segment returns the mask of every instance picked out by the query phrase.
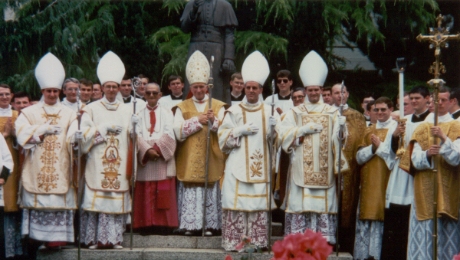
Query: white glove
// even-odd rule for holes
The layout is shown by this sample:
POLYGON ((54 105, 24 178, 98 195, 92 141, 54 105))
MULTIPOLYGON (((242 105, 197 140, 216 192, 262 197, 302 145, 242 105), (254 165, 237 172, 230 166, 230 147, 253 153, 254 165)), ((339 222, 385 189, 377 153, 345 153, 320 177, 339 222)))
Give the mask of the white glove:
POLYGON ((107 128, 107 132, 109 132, 117 134, 121 133, 123 129, 123 127, 118 125, 111 125, 113 126, 108 126, 107 128))
POLYGON ((320 133, 322 131, 323 127, 322 125, 314 123, 307 123, 307 124, 299 128, 299 134, 302 136, 308 134, 320 133))
POLYGON ((247 123, 242 126, 240 126, 235 128, 235 132, 240 134, 241 135, 250 135, 255 134, 259 131, 259 127, 255 125, 251 122, 252 123, 247 123))
POLYGON ((133 114, 131 118, 131 124, 136 124, 136 126, 139 122, 139 117, 137 115, 133 114))
POLYGON ((346 117, 344 116, 339 116, 338 119, 339 125, 341 126, 345 125, 346 119, 346 117))
POLYGON ((276 126, 277 122, 277 120, 274 116, 270 116, 269 119, 269 125, 272 126, 276 126))
POLYGON ((45 124, 41 125, 37 128, 36 133, 37 136, 41 136, 47 133, 49 132, 47 131, 51 131, 51 126, 50 124, 51 120, 48 120, 45 124))

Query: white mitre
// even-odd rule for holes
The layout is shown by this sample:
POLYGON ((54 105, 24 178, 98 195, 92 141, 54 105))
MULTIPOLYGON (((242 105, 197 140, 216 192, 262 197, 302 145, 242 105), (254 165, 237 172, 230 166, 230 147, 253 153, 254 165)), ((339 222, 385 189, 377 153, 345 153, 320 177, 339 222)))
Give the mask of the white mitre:
POLYGON ((189 83, 191 85, 195 83, 203 83, 207 84, 210 76, 210 66, 208 61, 205 55, 199 51, 197 49, 190 57, 187 63, 186 68, 186 76, 189 83))
POLYGON ((37 65, 35 69, 35 76, 39 85, 41 89, 45 89, 52 88, 61 89, 65 78, 65 71, 63 66, 59 59, 51 53, 47 53, 46 55, 41 58, 37 65))
POLYGON ((310 51, 304 58, 301 64, 299 71, 299 75, 303 83, 303 87, 312 86, 323 86, 326 79, 328 73, 328 69, 326 64, 319 54, 314 51, 310 51))
POLYGON ((123 63, 120 58, 116 54, 109 50, 100 60, 97 69, 97 75, 102 86, 107 82, 111 81, 120 84, 125 74, 125 67, 123 63))
POLYGON ((263 86, 270 72, 268 62, 264 56, 258 51, 255 51, 249 55, 245 60, 242 66, 241 73, 245 84, 250 81, 256 82, 263 86))

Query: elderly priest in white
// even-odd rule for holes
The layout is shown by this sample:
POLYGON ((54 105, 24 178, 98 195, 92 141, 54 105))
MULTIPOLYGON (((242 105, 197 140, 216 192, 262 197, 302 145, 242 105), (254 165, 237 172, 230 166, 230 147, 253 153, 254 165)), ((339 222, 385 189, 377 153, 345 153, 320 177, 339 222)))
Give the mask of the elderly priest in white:
POLYGON ((259 96, 263 89, 263 85, 270 72, 268 62, 259 51, 255 51, 247 57, 242 66, 242 73, 245 85, 245 97, 241 103, 230 107, 227 111, 219 131, 219 144, 222 151, 229 154, 226 163, 225 172, 222 189, 222 206, 223 210, 222 229, 222 245, 226 251, 234 251, 244 236, 251 237, 251 242, 260 248, 266 248, 268 244, 268 219, 269 209, 275 209, 274 200, 269 201, 271 189, 269 185, 271 176, 269 166, 269 150, 267 138, 270 133, 270 125, 274 128, 280 115, 271 116, 271 107, 260 101, 259 96))
MULTIPOLYGON (((303 60, 299 72, 302 81, 305 87, 308 98, 305 103, 294 108, 288 112, 279 126, 278 132, 283 150, 291 154, 292 165, 289 177, 287 181, 286 196, 283 205, 286 211, 285 224, 285 234, 301 233, 308 229, 321 233, 330 244, 335 244, 335 237, 338 207, 336 189, 336 179, 334 173, 337 173, 339 146, 339 125, 345 126, 345 117, 339 116, 337 108, 321 102, 321 90, 328 72, 327 66, 321 57, 316 52, 310 51, 303 60)), ((347 161, 342 153, 341 163, 343 171, 348 169, 347 161)))
POLYGON ((116 54, 110 51, 100 59, 97 69, 97 75, 103 87, 104 94, 103 98, 90 104, 84 108, 81 125, 82 141, 82 152, 87 154, 85 174, 85 183, 83 202, 81 206, 84 211, 81 217, 81 236, 84 244, 89 245, 89 249, 104 248, 122 248, 123 234, 128 215, 131 211, 131 200, 129 190, 129 176, 131 168, 128 157, 132 154, 129 150, 129 133, 132 122, 132 109, 116 98, 119 91, 120 83, 125 72, 124 64, 116 54))
POLYGON ((21 207, 25 209, 23 213, 23 220, 22 233, 35 240, 48 242, 40 247, 58 247, 74 241, 73 212, 76 208, 76 196, 75 191, 70 182, 70 159, 69 146, 66 141, 69 127, 76 118, 76 113, 71 109, 61 104, 58 99, 60 90, 65 77, 65 71, 60 61, 52 54, 48 52, 39 62, 35 70, 35 74, 43 96, 40 102, 23 110, 15 123, 16 134, 18 143, 23 147, 25 153, 21 179, 22 183, 22 196, 21 207))
POLYGON ((180 103, 174 109, 175 113, 174 120, 174 130, 177 141, 179 142, 176 157, 176 172, 179 182, 178 191, 179 225, 180 229, 185 230, 185 235, 191 235, 193 231, 202 230, 203 204, 206 200, 206 217, 205 221, 206 235, 212 235, 212 230, 221 230, 221 210, 219 181, 222 176, 224 168, 224 156, 218 147, 217 131, 224 114, 226 104, 216 99, 212 99, 212 107, 208 110, 208 103, 209 97, 206 93, 208 89, 207 85, 210 74, 210 67, 205 55, 196 50, 190 57, 186 67, 186 74, 193 97, 180 103), (207 196, 204 200, 205 182, 206 143, 208 128, 208 120, 211 124, 209 158, 209 170, 207 196))

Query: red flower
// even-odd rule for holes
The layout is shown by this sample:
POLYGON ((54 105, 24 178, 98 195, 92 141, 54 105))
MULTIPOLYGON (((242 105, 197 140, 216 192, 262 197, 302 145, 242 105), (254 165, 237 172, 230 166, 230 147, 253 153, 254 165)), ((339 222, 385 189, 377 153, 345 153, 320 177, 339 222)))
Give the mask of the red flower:
POLYGON ((225 260, 233 260, 231 256, 230 255, 226 255, 225 260))
POLYGON ((287 236, 281 241, 277 241, 273 246, 274 260, 294 259, 303 259, 320 260, 327 259, 332 250, 332 247, 328 245, 327 241, 323 238, 321 234, 314 232, 310 230, 306 230, 304 234, 299 233, 297 234, 291 234, 287 236))
POLYGON ((455 255, 453 259, 454 260, 460 260, 460 254, 456 255, 455 255))
POLYGON ((251 243, 251 238, 246 236, 242 236, 242 241, 237 245, 236 245, 235 249, 239 251, 245 247, 247 245, 251 243))

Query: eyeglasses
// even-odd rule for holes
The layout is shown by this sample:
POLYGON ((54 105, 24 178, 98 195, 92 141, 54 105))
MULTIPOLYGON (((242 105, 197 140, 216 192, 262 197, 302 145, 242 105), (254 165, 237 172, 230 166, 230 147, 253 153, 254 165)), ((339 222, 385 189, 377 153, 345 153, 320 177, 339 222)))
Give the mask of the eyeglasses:
POLYGON ((278 84, 285 83, 285 84, 288 83, 289 80, 287 79, 278 79, 277 82, 278 84))
POLYGON ((149 91, 145 91, 145 95, 147 96, 151 96, 151 95, 155 96, 159 94, 159 92, 149 91))
POLYGON ((301 99, 305 97, 306 96, 300 95, 298 96, 292 96, 292 99, 301 99))
POLYGON ((374 108, 373 111, 375 112, 379 112, 379 110, 382 112, 386 112, 387 110, 387 108, 374 108))
POLYGON ((0 93, 0 97, 7 97, 11 96, 11 93, 0 93))

